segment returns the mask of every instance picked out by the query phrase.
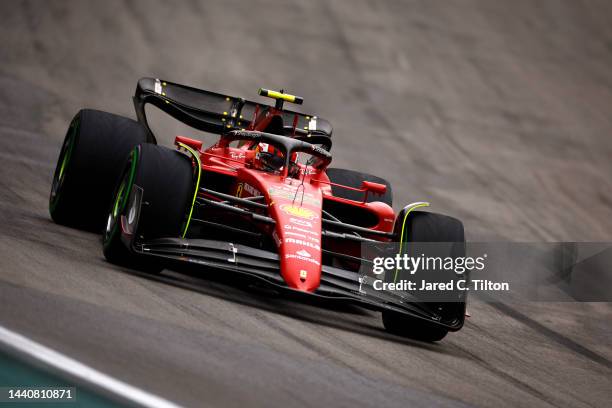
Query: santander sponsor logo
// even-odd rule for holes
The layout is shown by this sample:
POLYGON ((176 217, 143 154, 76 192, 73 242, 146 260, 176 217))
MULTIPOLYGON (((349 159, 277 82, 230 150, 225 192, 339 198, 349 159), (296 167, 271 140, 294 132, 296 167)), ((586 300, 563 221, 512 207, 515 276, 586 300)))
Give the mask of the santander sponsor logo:
POLYGON ((307 253, 308 253, 308 257, 297 254, 299 253, 293 254, 287 254, 285 255, 285 259, 295 259, 308 262, 318 266, 320 266, 320 262, 319 262, 311 257, 310 258, 310 254, 306 251, 303 251, 307 253))

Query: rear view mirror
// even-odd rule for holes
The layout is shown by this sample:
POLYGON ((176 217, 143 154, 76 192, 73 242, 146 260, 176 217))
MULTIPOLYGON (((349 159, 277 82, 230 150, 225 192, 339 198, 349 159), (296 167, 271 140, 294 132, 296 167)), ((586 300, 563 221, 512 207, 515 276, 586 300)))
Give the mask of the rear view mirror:
POLYGON ((362 184, 362 189, 366 190, 367 192, 371 192, 376 194, 381 195, 385 194, 387 190, 387 186, 383 184, 367 181, 363 181, 362 184))

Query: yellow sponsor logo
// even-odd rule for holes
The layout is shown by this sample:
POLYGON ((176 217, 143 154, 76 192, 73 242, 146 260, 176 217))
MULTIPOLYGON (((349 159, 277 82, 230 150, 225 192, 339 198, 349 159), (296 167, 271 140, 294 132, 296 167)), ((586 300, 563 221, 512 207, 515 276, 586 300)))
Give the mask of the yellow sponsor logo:
POLYGON ((297 206, 293 205, 286 204, 281 206, 281 210, 290 215, 304 219, 313 220, 316 216, 315 212, 307 208, 297 206))

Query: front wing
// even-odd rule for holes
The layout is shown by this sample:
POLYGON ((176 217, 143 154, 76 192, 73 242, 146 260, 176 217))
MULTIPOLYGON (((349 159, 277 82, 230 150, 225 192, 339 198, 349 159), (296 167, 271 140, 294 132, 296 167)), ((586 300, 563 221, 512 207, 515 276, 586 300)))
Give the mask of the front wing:
POLYGON ((162 258, 169 264, 194 264, 219 271, 229 271, 262 281, 271 286, 297 294, 348 301, 372 310, 390 310, 428 321, 429 323, 441 326, 451 331, 459 330, 463 324, 463 316, 447 322, 437 314, 432 305, 404 295, 401 296, 393 292, 375 291, 367 281, 361 281, 358 273, 326 265, 322 266, 321 286, 314 292, 308 293, 295 290, 286 285, 279 272, 279 259, 277 253, 223 241, 199 239, 162 238, 143 242, 134 242, 131 250, 144 255, 162 258))

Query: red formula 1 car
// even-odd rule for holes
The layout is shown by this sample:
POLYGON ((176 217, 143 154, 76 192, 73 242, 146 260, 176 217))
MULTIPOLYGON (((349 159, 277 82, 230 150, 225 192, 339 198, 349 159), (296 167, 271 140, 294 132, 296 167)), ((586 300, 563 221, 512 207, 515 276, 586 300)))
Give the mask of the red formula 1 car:
POLYGON ((193 88, 153 78, 143 78, 138 83, 134 99, 138 121, 95 110, 80 110, 71 123, 60 153, 50 195, 50 214, 57 223, 84 229, 103 231, 103 252, 110 262, 149 272, 159 272, 165 267, 185 263, 200 265, 206 270, 230 271, 248 276, 288 291, 347 300, 382 312, 384 325, 390 332, 433 341, 461 328, 464 320, 465 298, 443 303, 422 302, 382 291, 362 291, 364 277, 358 273, 365 260, 361 254, 363 243, 414 241, 465 243, 462 224, 451 217, 413 210, 428 204, 419 202, 406 206, 397 214, 393 211, 391 186, 381 178, 349 170, 331 168, 332 127, 325 119, 284 109, 284 102, 302 104, 302 98, 284 93, 260 89, 259 94, 276 100, 273 106, 193 88), (221 135, 214 145, 204 148, 201 141, 179 136, 175 138, 176 149, 159 146, 146 120, 145 107, 148 102, 195 129, 221 135))

